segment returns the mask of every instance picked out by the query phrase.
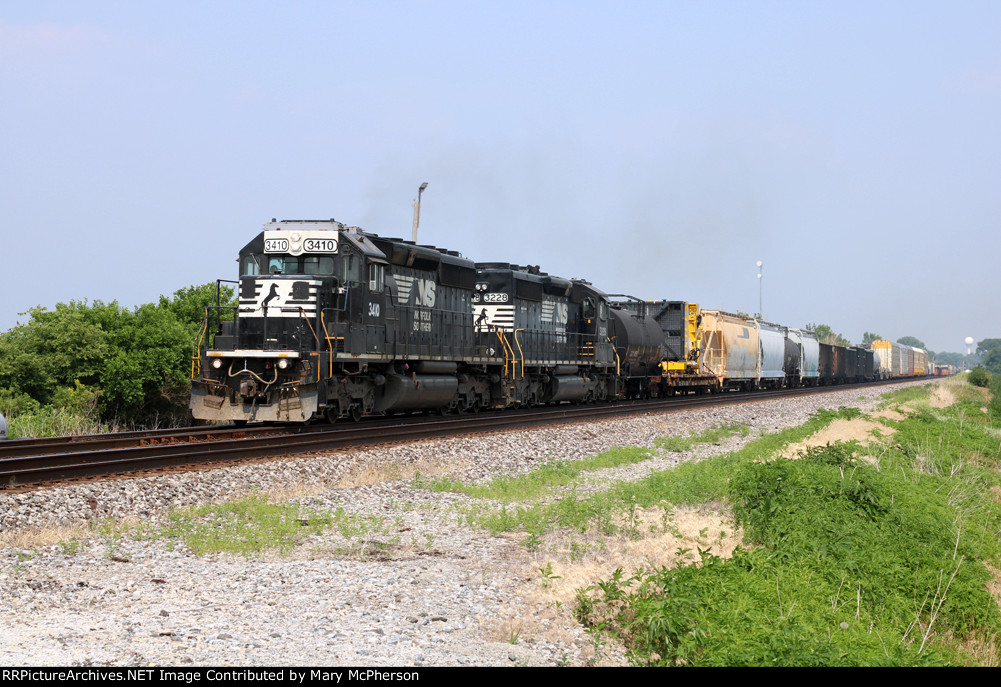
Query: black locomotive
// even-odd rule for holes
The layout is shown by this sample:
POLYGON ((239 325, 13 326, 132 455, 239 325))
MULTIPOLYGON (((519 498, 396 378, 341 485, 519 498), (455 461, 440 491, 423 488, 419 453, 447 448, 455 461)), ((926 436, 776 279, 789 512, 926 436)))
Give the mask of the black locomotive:
MULTIPOLYGON (((455 252, 374 235, 334 221, 286 221, 266 223, 263 231, 240 251, 239 303, 234 321, 224 321, 215 328, 214 342, 208 350, 196 351, 190 407, 195 419, 232 422, 265 421, 305 422, 323 416, 330 419, 421 409, 464 411, 566 401, 605 400, 620 395, 619 361, 609 333, 610 308, 607 296, 585 281, 552 277, 535 268, 496 263, 474 263, 455 252)), ((205 325, 224 319, 209 312, 205 325)))

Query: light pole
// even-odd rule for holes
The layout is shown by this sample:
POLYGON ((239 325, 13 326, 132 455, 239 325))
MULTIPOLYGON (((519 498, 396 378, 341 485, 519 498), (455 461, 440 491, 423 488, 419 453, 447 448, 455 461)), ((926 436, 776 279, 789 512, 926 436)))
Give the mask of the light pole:
POLYGON ((759 259, 756 264, 758 268, 758 272, 757 277, 759 281, 759 309, 758 313, 761 318, 764 319, 762 303, 762 274, 763 262, 759 259))
POLYGON ((417 243, 417 237, 419 222, 420 200, 422 192, 427 188, 429 182, 423 182, 419 188, 417 200, 415 202, 414 211, 413 232, 412 239, 415 244, 417 243))

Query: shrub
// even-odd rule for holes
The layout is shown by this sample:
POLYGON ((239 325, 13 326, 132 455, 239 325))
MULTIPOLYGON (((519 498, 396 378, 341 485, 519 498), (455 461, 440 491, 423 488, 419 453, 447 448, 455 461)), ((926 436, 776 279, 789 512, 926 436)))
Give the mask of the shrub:
POLYGON ((968 381, 975 386, 982 387, 986 387, 990 384, 991 376, 982 366, 978 365, 969 374, 968 381))
POLYGON ((1001 418, 1001 374, 993 375, 990 384, 990 390, 992 397, 989 408, 990 407, 995 417, 1001 418))

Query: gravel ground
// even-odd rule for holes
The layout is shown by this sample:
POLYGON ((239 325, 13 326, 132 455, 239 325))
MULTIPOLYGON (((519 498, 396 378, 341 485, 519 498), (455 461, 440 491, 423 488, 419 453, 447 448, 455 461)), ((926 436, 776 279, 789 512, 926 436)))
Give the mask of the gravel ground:
MULTIPOLYGON (((651 471, 738 448, 758 434, 800 424, 819 408, 853 406, 872 411, 880 394, 911 383, 805 397, 401 445, 137 479, 122 479, 19 494, 0 494, 0 531, 11 544, 0 550, 0 665, 371 665, 582 665, 594 660, 590 638, 563 612, 539 604, 530 591, 539 581, 530 555, 515 536, 494 536, 461 524, 457 508, 469 498, 414 488, 413 474, 444 474, 468 481, 527 471, 548 460, 579 458, 621 445, 651 446, 658 436, 696 433, 723 423, 746 422, 753 430, 748 437, 734 437, 682 454, 659 454, 654 459, 592 474, 583 488, 642 477, 651 471), (103 526, 112 518, 157 528, 165 523, 168 509, 227 500, 254 490, 298 500, 309 508, 357 514, 375 525, 348 540, 330 530, 311 536, 287 554, 195 556, 182 544, 103 526), (530 621, 531 636, 521 636, 511 618, 530 621)), ((626 664, 621 652, 607 647, 600 657, 604 665, 626 664)))

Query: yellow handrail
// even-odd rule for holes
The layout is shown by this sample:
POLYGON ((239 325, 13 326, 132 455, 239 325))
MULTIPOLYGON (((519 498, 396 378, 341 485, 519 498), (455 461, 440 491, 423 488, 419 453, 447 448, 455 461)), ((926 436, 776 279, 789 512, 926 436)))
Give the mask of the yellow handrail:
MULTIPOLYGON (((300 305, 299 310, 302 317, 307 324, 310 330, 313 335, 318 348, 319 346, 319 341, 315 331, 312 326, 312 325, 306 315, 304 310, 300 305)), ((322 316, 322 310, 321 312, 321 318, 322 316)))
MULTIPOLYGON (((317 372, 316 374, 318 383, 320 380, 320 366, 321 362, 319 356, 320 358, 320 352, 311 352, 309 356, 314 356, 314 355, 318 357, 317 365, 316 366, 317 372)), ((332 375, 332 368, 331 370, 331 377, 332 375)))
MULTIPOLYGON (((521 378, 524 378, 524 354, 519 342, 517 333, 525 329, 515 329, 514 332, 514 340, 518 347, 519 354, 521 357, 520 363, 521 367, 521 378)), ((513 355, 513 349, 512 352, 513 355)))
POLYGON ((193 347, 192 356, 191 379, 195 379, 196 375, 200 377, 200 355, 202 342, 207 331, 208 319, 208 309, 206 306, 205 311, 205 316, 203 323, 197 342, 193 347))
POLYGON ((503 334, 503 330, 499 327, 495 326, 494 329, 503 347, 505 358, 505 378, 510 376, 508 371, 511 357, 513 359, 513 351, 510 347, 503 334))
POLYGON ((335 352, 334 347, 331 343, 331 341, 342 341, 345 337, 331 337, 326 327, 325 320, 325 316, 323 311, 321 308, 321 325, 323 329, 330 354, 328 357, 329 367, 328 378, 332 378, 333 374, 333 353, 335 352))

